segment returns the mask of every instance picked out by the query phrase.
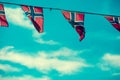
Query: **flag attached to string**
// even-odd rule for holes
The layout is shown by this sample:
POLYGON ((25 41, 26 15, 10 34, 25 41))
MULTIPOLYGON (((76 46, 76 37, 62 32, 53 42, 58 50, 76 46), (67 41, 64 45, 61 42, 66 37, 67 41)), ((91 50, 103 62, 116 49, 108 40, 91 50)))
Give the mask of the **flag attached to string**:
POLYGON ((84 22, 84 14, 83 13, 71 12, 66 11, 62 11, 62 13, 64 16, 69 22, 73 27, 73 29, 74 27, 77 33, 78 33, 80 37, 80 41, 84 39, 85 35, 84 22))
POLYGON ((25 13, 29 18, 38 32, 41 32, 39 33, 43 32, 43 24, 44 20, 43 15, 43 9, 39 7, 29 6, 21 5, 23 6, 21 6, 25 13))
POLYGON ((8 25, 7 18, 6 20, 4 8, 3 4, 0 4, 0 26, 3 26, 7 27, 8 25))
POLYGON ((115 17, 109 16, 105 16, 105 17, 113 26, 114 27, 119 31, 120 31, 120 17, 115 17))

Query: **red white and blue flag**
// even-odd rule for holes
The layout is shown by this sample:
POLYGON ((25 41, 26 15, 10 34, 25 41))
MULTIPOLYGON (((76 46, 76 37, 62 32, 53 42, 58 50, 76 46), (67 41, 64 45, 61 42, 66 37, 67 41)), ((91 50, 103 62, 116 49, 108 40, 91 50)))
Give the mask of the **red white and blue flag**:
POLYGON ((43 9, 39 7, 29 6, 22 5, 22 9, 23 9, 25 13, 29 18, 32 22, 37 31, 41 33, 42 31, 43 33, 43 24, 44 20, 43 15, 43 9))
POLYGON ((75 29, 79 35, 80 37, 80 42, 83 38, 84 40, 85 35, 84 22, 84 14, 83 13, 71 12, 66 11, 62 11, 62 13, 64 16, 69 22, 73 27, 74 29, 75 27, 75 29))
POLYGON ((119 31, 120 31, 120 17, 115 17, 109 16, 105 16, 105 17, 113 26, 114 27, 119 31))
POLYGON ((0 26, 4 26, 7 27, 8 25, 7 18, 6 20, 5 14, 4 7, 1 3, 0 5, 0 26))

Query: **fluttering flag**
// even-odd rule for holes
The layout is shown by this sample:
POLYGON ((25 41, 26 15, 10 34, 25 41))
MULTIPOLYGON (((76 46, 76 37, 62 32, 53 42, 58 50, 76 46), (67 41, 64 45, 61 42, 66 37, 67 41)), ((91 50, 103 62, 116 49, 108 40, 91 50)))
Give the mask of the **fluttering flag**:
POLYGON ((105 16, 105 17, 113 26, 114 27, 119 31, 120 31, 120 17, 107 16, 105 16))
POLYGON ((3 4, 0 4, 0 26, 2 26, 7 27, 8 25, 7 18, 6 20, 4 8, 3 4))
POLYGON ((25 13, 29 18, 38 32, 41 32, 39 33, 43 32, 43 24, 44 20, 43 15, 43 9, 39 7, 29 6, 21 5, 23 6, 21 6, 25 13))
POLYGON ((74 27, 77 33, 78 33, 80 37, 80 41, 84 39, 85 35, 84 22, 84 14, 82 13, 72 12, 66 11, 62 11, 62 13, 64 16, 73 27, 73 29, 74 27))

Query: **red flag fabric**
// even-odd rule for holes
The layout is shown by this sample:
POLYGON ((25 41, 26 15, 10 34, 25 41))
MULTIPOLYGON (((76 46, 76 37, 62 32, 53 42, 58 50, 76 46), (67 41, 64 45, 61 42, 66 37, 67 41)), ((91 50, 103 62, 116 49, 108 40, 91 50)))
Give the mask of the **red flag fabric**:
POLYGON ((114 29, 115 27, 119 32, 120 30, 120 17, 107 16, 104 17, 113 25, 114 29))
POLYGON ((78 33, 80 37, 80 41, 84 39, 85 35, 84 22, 84 14, 75 12, 63 11, 62 12, 62 13, 64 16, 73 27, 73 29, 74 27, 77 33, 78 33))
POLYGON ((6 20, 5 14, 4 7, 1 3, 0 5, 0 26, 4 26, 7 27, 8 25, 7 18, 6 20))
POLYGON ((23 6, 21 6, 23 10, 28 17, 32 22, 37 31, 41 33, 42 31, 43 33, 43 24, 44 20, 43 15, 43 9, 39 7, 29 6, 21 5, 23 6))

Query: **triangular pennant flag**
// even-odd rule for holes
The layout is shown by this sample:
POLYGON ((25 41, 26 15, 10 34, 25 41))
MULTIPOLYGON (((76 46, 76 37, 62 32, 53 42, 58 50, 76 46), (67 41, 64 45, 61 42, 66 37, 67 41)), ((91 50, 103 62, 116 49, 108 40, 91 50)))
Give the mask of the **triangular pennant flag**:
POLYGON ((80 41, 84 39, 85 35, 84 22, 84 14, 82 13, 72 12, 66 11, 62 11, 62 13, 64 16, 69 22, 73 27, 73 29, 74 27, 77 33, 78 33, 80 37, 80 41))
POLYGON ((41 33, 42 31, 43 33, 43 24, 44 20, 43 15, 43 9, 39 7, 29 6, 21 5, 23 6, 21 6, 25 13, 29 18, 32 22, 34 26, 37 30, 37 31, 41 33))
POLYGON ((0 26, 4 26, 7 27, 8 25, 7 18, 6 20, 5 14, 4 7, 1 3, 0 5, 0 26))
POLYGON ((113 26, 114 27, 119 31, 120 31, 120 17, 107 16, 105 16, 105 17, 113 26))

